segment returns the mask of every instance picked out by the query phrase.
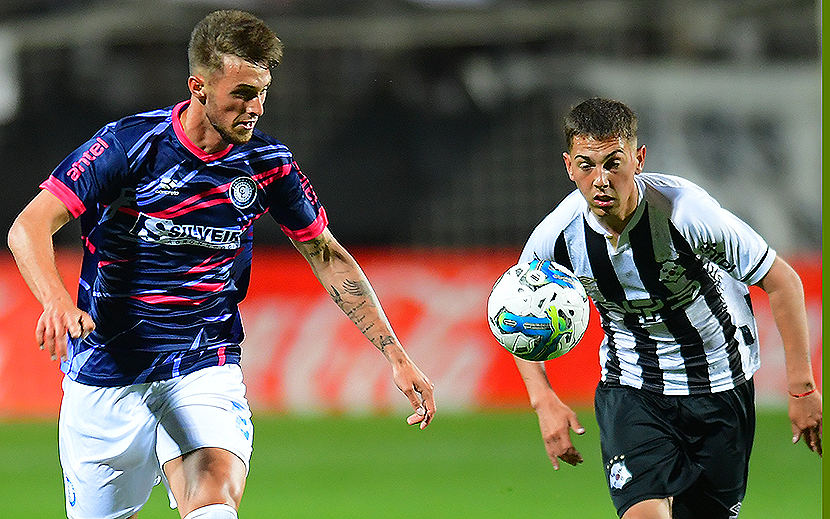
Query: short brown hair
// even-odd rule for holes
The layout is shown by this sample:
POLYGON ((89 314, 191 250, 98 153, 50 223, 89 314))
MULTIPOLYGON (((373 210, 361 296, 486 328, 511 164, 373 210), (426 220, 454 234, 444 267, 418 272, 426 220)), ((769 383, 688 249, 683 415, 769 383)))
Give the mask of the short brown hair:
POLYGON ((223 55, 234 55, 259 66, 273 68, 280 64, 283 53, 283 44, 262 20, 247 12, 235 10, 220 10, 211 13, 199 22, 192 31, 188 49, 189 64, 191 73, 201 69, 211 72, 221 70, 223 66, 223 55))
POLYGON ((574 138, 578 136, 587 136, 599 140, 620 137, 630 142, 636 143, 637 133, 637 118, 633 111, 622 102, 598 97, 594 97, 586 100, 572 108, 564 120, 564 133, 567 149, 571 150, 574 138))

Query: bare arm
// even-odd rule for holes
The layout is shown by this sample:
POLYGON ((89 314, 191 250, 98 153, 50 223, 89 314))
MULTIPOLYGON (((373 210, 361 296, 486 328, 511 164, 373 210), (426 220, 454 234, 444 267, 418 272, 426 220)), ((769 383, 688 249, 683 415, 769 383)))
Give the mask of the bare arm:
POLYGON ((67 333, 76 338, 84 336, 93 330, 95 326, 90 316, 85 312, 78 309, 61 278, 56 265, 52 238, 53 234, 69 221, 71 216, 64 204, 49 192, 44 190, 39 193, 23 210, 18 216, 10 229, 8 236, 8 245, 13 254, 21 274, 34 295, 45 309, 39 319, 36 329, 36 339, 41 349, 48 349, 54 360, 66 357, 67 343, 67 333))
POLYGON ((411 360, 401 345, 390 324, 371 285, 359 265, 343 246, 335 239, 329 230, 325 229, 317 238, 304 242, 292 240, 293 244, 309 263, 315 275, 334 301, 360 330, 372 344, 382 352, 392 366, 394 380, 399 389, 406 395, 416 412, 407 419, 410 424, 420 423, 422 429, 430 423, 435 413, 435 407, 432 383, 411 360))
POLYGON ((793 435, 793 444, 803 437, 809 448, 821 456, 822 424, 822 398, 815 383, 811 362, 807 318, 803 286, 798 274, 781 258, 777 257, 769 271, 758 285, 767 292, 774 320, 781 336, 785 353, 786 373, 789 395, 789 412, 793 435))
POLYGON ((576 465, 584 461, 581 455, 575 448, 570 437, 570 428, 578 434, 582 434, 586 431, 580 424, 575 413, 565 404, 560 400, 551 387, 545 370, 544 363, 527 361, 514 357, 516 363, 529 395, 531 405, 537 413, 541 432, 547 453, 555 470, 559 469, 559 459, 571 465, 576 465))

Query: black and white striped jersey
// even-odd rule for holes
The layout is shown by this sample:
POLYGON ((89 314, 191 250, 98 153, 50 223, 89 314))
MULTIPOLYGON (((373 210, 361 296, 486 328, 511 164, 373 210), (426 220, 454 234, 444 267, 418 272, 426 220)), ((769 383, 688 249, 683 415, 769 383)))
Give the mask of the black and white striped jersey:
POLYGON ((639 192, 639 204, 615 248, 579 190, 570 194, 534 229, 522 253, 521 260, 550 259, 572 270, 581 280, 599 312, 605 336, 599 349, 603 380, 609 384, 629 386, 668 395, 702 394, 730 389, 749 379, 760 365, 757 328, 747 286, 759 282, 770 269, 776 253, 752 228, 724 208, 701 188, 683 178, 643 172, 635 177, 639 192))

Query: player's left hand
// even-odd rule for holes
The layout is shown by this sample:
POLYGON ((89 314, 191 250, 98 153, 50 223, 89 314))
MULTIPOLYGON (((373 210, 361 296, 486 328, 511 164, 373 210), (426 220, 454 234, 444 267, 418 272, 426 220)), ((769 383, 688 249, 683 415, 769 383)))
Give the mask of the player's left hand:
POLYGON ((412 425, 420 423, 420 429, 423 429, 430 424, 435 414, 434 385, 410 359, 406 358, 392 363, 393 379, 398 387, 409 400, 415 412, 407 418, 407 424, 412 425))
POLYGON ((822 454, 822 396, 818 390, 808 395, 799 398, 789 397, 789 416, 791 423, 793 435, 792 441, 793 445, 803 438, 805 443, 810 450, 817 453, 821 458, 822 454))

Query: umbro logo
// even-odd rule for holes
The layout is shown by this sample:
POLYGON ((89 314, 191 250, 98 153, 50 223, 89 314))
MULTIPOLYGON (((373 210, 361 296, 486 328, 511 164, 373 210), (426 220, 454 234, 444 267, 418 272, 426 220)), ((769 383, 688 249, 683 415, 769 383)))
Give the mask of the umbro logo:
POLYGON ((159 188, 155 190, 157 194, 166 195, 179 195, 180 193, 178 189, 179 184, 171 178, 167 178, 161 180, 159 184, 159 188))

